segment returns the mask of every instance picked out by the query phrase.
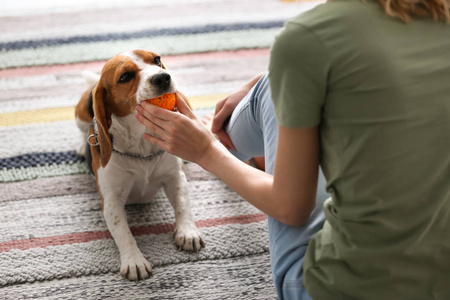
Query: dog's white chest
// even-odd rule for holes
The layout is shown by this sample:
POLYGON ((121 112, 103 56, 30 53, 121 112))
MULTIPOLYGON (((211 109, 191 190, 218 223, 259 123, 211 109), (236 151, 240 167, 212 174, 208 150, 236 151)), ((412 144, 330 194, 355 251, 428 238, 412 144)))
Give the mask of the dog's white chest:
POLYGON ((123 157, 113 153, 109 164, 104 168, 100 168, 98 171, 99 186, 104 197, 109 194, 120 195, 120 198, 124 204, 139 203, 146 203, 151 202, 160 188, 164 186, 173 178, 179 177, 179 174, 173 174, 174 170, 179 170, 176 172, 181 172, 181 164, 177 158, 165 153, 160 155, 149 161, 138 159, 123 157))
POLYGON ((135 203, 146 203, 151 201, 160 188, 164 186, 171 178, 179 177, 179 174, 173 174, 181 171, 181 160, 169 154, 164 152, 159 148, 146 141, 143 137, 145 131, 145 127, 137 121, 133 114, 125 117, 118 117, 113 115, 113 120, 110 132, 113 138, 113 150, 111 158, 107 166, 98 170, 98 177, 100 190, 104 196, 108 194, 115 195, 119 194, 124 204, 135 203))

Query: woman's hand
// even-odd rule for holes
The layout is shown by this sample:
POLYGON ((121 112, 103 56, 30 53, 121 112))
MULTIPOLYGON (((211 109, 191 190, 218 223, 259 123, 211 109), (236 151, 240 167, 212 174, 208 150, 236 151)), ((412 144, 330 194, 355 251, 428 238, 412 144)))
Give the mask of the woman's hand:
POLYGON ((157 136, 147 134, 143 135, 146 140, 183 159, 200 164, 201 160, 206 157, 210 148, 213 143, 217 142, 216 138, 209 130, 195 115, 186 103, 179 93, 176 93, 176 100, 178 112, 169 111, 148 103, 145 101, 136 107, 138 112, 136 116, 138 120, 157 136))
POLYGON ((231 148, 236 151, 236 149, 225 129, 226 122, 227 122, 236 107, 240 102, 244 98, 248 91, 241 89, 236 91, 217 103, 212 124, 211 131, 218 137, 220 141, 227 149, 231 148))
POLYGON ((247 83, 238 90, 217 103, 211 129, 212 133, 216 134, 222 144, 228 149, 232 148, 233 150, 237 151, 225 129, 226 123, 230 117, 237 106, 241 101, 248 93, 251 89, 262 76, 264 74, 259 74, 253 78, 247 83))

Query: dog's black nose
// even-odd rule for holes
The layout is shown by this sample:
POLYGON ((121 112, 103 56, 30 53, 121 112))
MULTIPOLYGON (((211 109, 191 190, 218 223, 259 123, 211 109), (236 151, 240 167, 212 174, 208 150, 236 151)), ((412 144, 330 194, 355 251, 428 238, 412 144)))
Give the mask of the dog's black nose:
POLYGON ((150 81, 153 85, 162 89, 162 90, 166 90, 170 85, 171 80, 171 76, 167 73, 159 73, 151 78, 150 81))

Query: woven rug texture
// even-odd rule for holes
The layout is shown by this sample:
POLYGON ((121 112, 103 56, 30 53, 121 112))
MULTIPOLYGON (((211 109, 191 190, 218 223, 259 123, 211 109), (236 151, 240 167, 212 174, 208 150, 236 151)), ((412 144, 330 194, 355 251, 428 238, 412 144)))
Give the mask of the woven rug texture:
POLYGON ((276 299, 270 266, 266 216, 243 199, 216 177, 192 163, 185 164, 194 219, 204 236, 206 247, 196 254, 179 251, 173 240, 174 220, 173 208, 161 190, 152 203, 126 206, 129 225, 140 249, 153 266, 153 277, 144 281, 131 282, 122 278, 119 272, 120 261, 118 250, 107 229, 101 210, 101 203, 94 179, 88 172, 87 163, 74 152, 82 138, 74 121, 74 107, 88 86, 83 75, 86 71, 99 73, 106 60, 124 51, 140 48, 158 52, 164 63, 176 77, 179 88, 190 100, 196 114, 202 117, 214 111, 215 104, 256 75, 267 70, 271 43, 286 20, 315 6, 318 2, 296 2, 273 0, 174 0, 166 1, 144 0, 128 1, 100 0, 96 1, 80 0, 54 1, 15 0, 0 4, 0 299, 276 299))

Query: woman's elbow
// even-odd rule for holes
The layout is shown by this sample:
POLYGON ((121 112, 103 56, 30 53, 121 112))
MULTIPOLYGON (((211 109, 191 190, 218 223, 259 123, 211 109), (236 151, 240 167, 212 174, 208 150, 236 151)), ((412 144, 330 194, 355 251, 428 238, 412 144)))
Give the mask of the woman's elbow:
POLYGON ((286 225, 294 227, 300 227, 305 225, 309 218, 313 210, 315 205, 315 201, 304 201, 309 205, 302 205, 295 208, 287 206, 281 208, 278 218, 274 218, 280 222, 286 225))
POLYGON ((308 219, 306 218, 301 218, 297 216, 296 217, 290 216, 283 216, 279 218, 278 217, 278 221, 286 225, 293 227, 301 227, 306 224, 306 223, 308 219))

